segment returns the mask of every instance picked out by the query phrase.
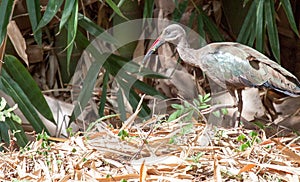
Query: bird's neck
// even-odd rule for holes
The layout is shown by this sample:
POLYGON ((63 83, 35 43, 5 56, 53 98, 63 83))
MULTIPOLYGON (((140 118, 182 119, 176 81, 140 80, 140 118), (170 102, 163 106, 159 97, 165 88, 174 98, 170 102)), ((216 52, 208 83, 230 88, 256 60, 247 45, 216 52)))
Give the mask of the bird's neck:
POLYGON ((193 65, 197 64, 197 62, 195 58, 194 57, 194 52, 195 50, 190 48, 188 43, 186 39, 184 38, 182 38, 180 42, 179 42, 177 46, 177 50, 181 59, 186 62, 190 64, 194 64, 193 65))

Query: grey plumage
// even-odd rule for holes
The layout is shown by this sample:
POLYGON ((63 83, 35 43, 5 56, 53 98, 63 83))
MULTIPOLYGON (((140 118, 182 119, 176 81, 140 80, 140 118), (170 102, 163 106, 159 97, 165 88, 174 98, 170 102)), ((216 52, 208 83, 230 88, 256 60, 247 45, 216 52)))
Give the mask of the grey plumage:
POLYGON ((300 95, 300 82, 295 76, 275 62, 271 60, 261 53, 248 46, 237 43, 230 42, 212 43, 205 46, 197 50, 189 48, 189 44, 187 43, 185 30, 180 26, 176 24, 172 24, 165 28, 159 38, 154 43, 144 58, 145 61, 162 43, 169 42, 175 44, 178 52, 182 60, 199 68, 206 73, 205 74, 222 87, 229 89, 242 89, 246 87, 263 87, 273 89, 290 96, 295 96, 300 95))

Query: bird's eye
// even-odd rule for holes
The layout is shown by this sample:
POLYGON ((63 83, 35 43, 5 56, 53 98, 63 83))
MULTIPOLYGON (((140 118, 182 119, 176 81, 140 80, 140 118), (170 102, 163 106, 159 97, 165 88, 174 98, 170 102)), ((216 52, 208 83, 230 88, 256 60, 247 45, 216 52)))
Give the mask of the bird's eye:
POLYGON ((165 33, 166 35, 170 35, 170 31, 168 30, 166 30, 165 33))

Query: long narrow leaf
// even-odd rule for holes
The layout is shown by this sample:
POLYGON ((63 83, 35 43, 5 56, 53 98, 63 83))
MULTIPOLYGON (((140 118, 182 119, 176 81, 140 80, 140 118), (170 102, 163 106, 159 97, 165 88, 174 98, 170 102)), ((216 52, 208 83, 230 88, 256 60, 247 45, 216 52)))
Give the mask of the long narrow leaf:
MULTIPOLYGON (((122 79, 118 78, 116 78, 116 79, 123 91, 125 96, 134 110, 136 109, 141 98, 138 95, 133 89, 131 86, 131 88, 129 87, 128 89, 128 84, 123 81, 122 79)), ((149 117, 150 112, 151 112, 149 107, 144 103, 143 102, 139 116, 145 118, 149 117)))
POLYGON ((198 15, 197 18, 197 24, 198 32, 200 36, 199 41, 201 42, 199 42, 201 47, 205 46, 207 44, 205 40, 205 36, 206 38, 205 34, 204 25, 203 19, 201 15, 198 15))
POLYGON ((148 0, 143 3, 145 3, 144 5, 143 16, 143 20, 145 20, 147 18, 151 18, 153 14, 154 6, 155 2, 154 4, 154 0, 148 0))
POLYGON ((117 5, 111 0, 106 0, 106 2, 113 10, 113 11, 121 17, 125 19, 126 20, 130 20, 126 17, 125 17, 117 5))
POLYGON ((264 31, 263 33, 264 26, 263 9, 264 1, 258 0, 256 0, 255 3, 257 4, 256 17, 256 49, 261 52, 263 52, 264 40, 264 31))
MULTIPOLYGON (((139 73, 140 65, 134 62, 130 61, 126 58, 113 54, 111 55, 110 56, 108 61, 107 59, 107 64, 110 64, 112 68, 118 71, 119 70, 122 68, 123 69, 127 72, 148 78, 169 79, 168 78, 168 77, 153 71, 145 68, 140 72, 139 73)), ((114 73, 110 73, 113 74, 114 76, 114 73)))
POLYGON ((299 38, 299 33, 297 29, 297 27, 293 14, 292 8, 289 0, 280 0, 281 3, 287 16, 289 22, 292 29, 299 38))
MULTIPOLYGON (((77 99, 77 104, 76 104, 71 117, 71 121, 75 120, 82 112, 82 109, 85 108, 92 95, 92 92, 94 89, 95 84, 97 76, 102 65, 103 65, 101 61, 94 61, 89 69, 85 79, 84 79, 81 91, 77 99)), ((102 60, 104 57, 99 55, 98 59, 102 60)))
POLYGON ((183 2, 178 3, 180 2, 175 2, 176 6, 176 7, 173 13, 172 18, 173 16, 173 21, 178 22, 179 22, 186 9, 188 6, 188 1, 181 1, 183 2))
POLYGON ((203 16, 200 18, 202 18, 204 26, 206 29, 206 30, 210 36, 213 41, 224 41, 224 39, 223 37, 218 30, 217 26, 214 24, 204 12, 201 7, 198 7, 195 3, 194 1, 191 1, 197 12, 198 12, 199 16, 203 16))
POLYGON ((26 0, 27 8, 29 15, 30 22, 32 27, 32 30, 36 32, 34 34, 34 38, 36 42, 40 45, 42 44, 42 30, 40 29, 36 31, 35 31, 36 29, 41 18, 40 3, 40 1, 38 0, 26 0))
POLYGON ((17 103, 19 108, 22 112, 26 118, 31 124, 37 133, 41 133, 43 131, 49 133, 47 129, 40 118, 39 117, 34 107, 19 85, 11 78, 5 70, 2 70, 2 75, 0 78, 0 88, 7 94, 12 97, 13 100, 17 103))
POLYGON ((266 20, 268 36, 270 44, 271 49, 275 58, 278 63, 280 63, 280 49, 278 33, 275 18, 275 14, 274 1, 272 0, 265 0, 264 9, 265 13, 265 20, 266 20))
POLYGON ((204 25, 208 33, 214 42, 215 41, 224 41, 224 38, 223 37, 218 30, 217 26, 206 16, 208 15, 202 14, 202 18, 203 18, 204 25))
POLYGON ((78 22, 79 26, 87 31, 94 36, 98 38, 97 39, 105 41, 113 45, 120 45, 120 43, 110 34, 104 31, 106 30, 100 27, 92 21, 87 17, 79 13, 78 16, 78 22))
POLYGON ((103 80, 102 92, 101 96, 100 103, 98 111, 100 117, 104 116, 104 111, 106 102, 107 90, 107 86, 109 77, 109 73, 106 71, 104 75, 103 80))
POLYGON ((51 21, 58 11, 61 6, 63 2, 62 0, 49 0, 47 6, 47 7, 43 15, 43 16, 38 25, 34 31, 34 33, 45 26, 51 21))
MULTIPOLYGON (((132 89, 130 89, 129 97, 128 100, 129 98, 129 103, 130 103, 134 110, 136 110, 140 100, 141 100, 141 97, 132 89)), ((143 102, 141 108, 141 110, 138 115, 141 117, 146 119, 149 118, 151 111, 150 109, 145 102, 143 102)))
MULTIPOLYGON (((117 8, 121 8, 119 7, 123 6, 123 4, 124 4, 126 0, 122 0, 118 1, 118 3, 117 8)), ((114 13, 109 17, 109 21, 111 21, 114 16, 115 16, 116 12, 112 12, 114 13)))
POLYGON ((251 34, 255 39, 255 33, 253 33, 254 23, 256 19, 255 20, 256 8, 256 3, 254 2, 253 1, 248 11, 247 16, 246 16, 243 24, 239 33, 237 40, 237 42, 239 42, 243 44, 246 44, 250 46, 253 46, 253 42, 251 45, 249 41, 250 39, 251 34))
POLYGON ((120 115, 122 121, 125 121, 126 119, 126 112, 125 107, 124 100, 122 92, 122 90, 120 87, 117 92, 117 98, 118 108, 120 115))
POLYGON ((14 1, 10 0, 2 0, 2 1, 0 5, 0 45, 1 45, 6 35, 7 30, 7 26, 10 20, 11 15, 14 1))
POLYGON ((5 56, 5 64, 3 64, 4 68, 6 71, 14 80, 19 85, 26 96, 30 101, 35 108, 46 118, 55 124, 55 122, 51 111, 47 103, 38 86, 30 74, 18 59, 13 56, 7 55, 9 56, 5 56))
MULTIPOLYGON (((82 110, 87 104, 92 95, 92 91, 93 91, 96 79, 96 74, 97 76, 102 65, 111 75, 116 76, 116 78, 120 78, 121 82, 123 82, 122 79, 126 80, 126 83, 119 83, 122 87, 123 91, 127 89, 127 93, 132 92, 128 89, 132 89, 133 86, 138 89, 151 91, 153 95, 159 95, 163 96, 152 87, 148 87, 144 85, 134 77, 126 73, 130 66, 126 68, 126 63, 121 57, 114 55, 105 54, 101 54, 93 45, 89 45, 89 41, 81 34, 83 33, 78 32, 76 40, 80 46, 89 46, 85 49, 93 56, 91 57, 98 58, 92 64, 83 82, 83 85, 76 104, 71 117, 72 122, 76 118, 81 114, 82 110)), ((149 112, 149 108, 144 108, 142 113, 145 115, 149 112)), ((137 104, 140 99, 136 98, 137 102, 132 102, 137 104)), ((140 69, 136 65, 136 70, 140 69)), ((128 99, 129 98, 129 94, 127 94, 128 99)), ((142 106, 145 107, 147 106, 142 106)))
POLYGON ((70 63, 73 49, 74 43, 76 36, 78 26, 78 0, 75 0, 74 6, 74 10, 72 12, 69 20, 68 23, 67 44, 67 73, 70 74, 70 63))
POLYGON ((253 23, 249 25, 249 30, 250 28, 248 39, 246 43, 245 44, 252 47, 254 44, 255 39, 256 37, 255 30, 254 26, 255 28, 255 22, 253 22, 253 23))
POLYGON ((74 6, 74 5, 76 1, 76 0, 66 0, 65 3, 64 9, 62 15, 59 26, 59 33, 63 27, 66 23, 71 15, 72 11, 75 11, 73 10, 74 6))
MULTIPOLYGON (((1 120, 0 125, 0 133, 1 141, 6 143, 9 144, 10 144, 10 142, 9 129, 10 129, 8 125, 7 126, 7 122, 9 122, 10 121, 6 121, 10 119, 11 118, 7 118, 6 117, 5 122, 2 122, 1 120)), ((0 150, 3 150, 3 148, 4 147, 0 146, 0 150)))
MULTIPOLYGON (((92 91, 93 91, 96 80, 98 74, 100 69, 103 65, 108 56, 109 55, 103 55, 98 52, 96 48, 92 45, 86 49, 94 58, 98 59, 92 63, 83 82, 82 89, 77 99, 77 104, 76 104, 71 117, 71 121, 75 120, 75 119, 81 114, 83 107, 84 109, 92 95, 92 91)), ((88 42, 87 40, 83 38, 81 33, 78 33, 78 35, 77 39, 81 41, 79 44, 87 44, 86 41, 88 42)))
POLYGON ((28 140, 23 128, 22 127, 22 126, 11 119, 10 118, 6 118, 6 122, 5 123, 9 126, 10 130, 15 132, 14 137, 16 137, 17 140, 16 141, 18 145, 18 146, 23 147, 27 145, 28 144, 28 140))

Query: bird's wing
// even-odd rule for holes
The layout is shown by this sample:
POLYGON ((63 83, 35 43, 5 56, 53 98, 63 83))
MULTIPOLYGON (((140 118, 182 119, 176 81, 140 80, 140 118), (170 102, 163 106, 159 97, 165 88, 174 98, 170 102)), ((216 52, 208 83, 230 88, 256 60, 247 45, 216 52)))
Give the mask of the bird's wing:
POLYGON ((234 85, 255 86, 262 86, 271 88, 284 93, 288 95, 300 94, 300 84, 297 78, 292 74, 275 62, 271 60, 259 52, 247 46, 238 43, 226 42, 216 43, 210 44, 199 50, 198 53, 204 68, 204 70, 213 80, 217 79, 223 81, 225 81, 234 85))

